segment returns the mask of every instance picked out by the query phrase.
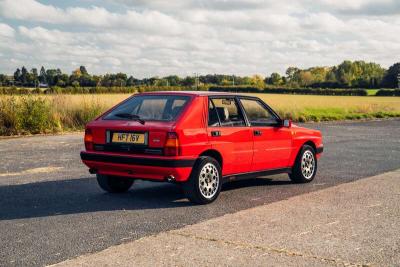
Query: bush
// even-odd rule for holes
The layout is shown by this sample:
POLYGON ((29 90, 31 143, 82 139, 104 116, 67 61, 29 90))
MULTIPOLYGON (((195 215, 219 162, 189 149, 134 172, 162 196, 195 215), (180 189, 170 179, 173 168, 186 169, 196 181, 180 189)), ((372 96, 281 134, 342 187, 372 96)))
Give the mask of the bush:
POLYGON ((30 96, 25 96, 18 99, 14 97, 10 97, 2 98, 0 102, 0 135, 34 134, 53 132, 60 130, 60 124, 54 116, 49 101, 43 98, 39 98, 30 96))
MULTIPOLYGON (((131 94, 139 92, 164 91, 174 91, 193 90, 195 87, 185 86, 142 86, 120 87, 82 87, 78 86, 74 87, 72 86, 64 87, 54 86, 44 90, 42 89, 36 89, 9 87, 0 87, 0 94, 11 95, 17 95, 34 93, 37 94, 41 93, 48 94, 131 94)), ((200 86, 195 90, 208 90, 208 86, 200 86)))
POLYGON ((14 135, 19 133, 20 131, 20 123, 18 114, 19 110, 19 106, 15 97, 9 97, 5 98, 1 98, 0 101, 0 135, 14 135))
POLYGON ((251 93, 262 93, 264 92, 262 88, 253 87, 245 86, 213 86, 209 88, 209 91, 229 92, 234 92, 251 93))
POLYGON ((377 91, 376 96, 400 96, 400 89, 393 90, 387 89, 381 89, 377 91))
POLYGON ((368 95, 368 91, 364 89, 332 89, 312 88, 314 89, 309 88, 293 89, 288 89, 283 88, 279 89, 273 89, 263 91, 266 93, 287 94, 292 94, 313 95, 327 95, 346 96, 366 96, 368 95))
POLYGON ((56 131, 58 123, 54 121, 50 104, 46 99, 39 97, 40 98, 27 97, 23 97, 18 101, 20 101, 19 116, 20 125, 21 129, 31 134, 44 133, 51 131, 56 131))

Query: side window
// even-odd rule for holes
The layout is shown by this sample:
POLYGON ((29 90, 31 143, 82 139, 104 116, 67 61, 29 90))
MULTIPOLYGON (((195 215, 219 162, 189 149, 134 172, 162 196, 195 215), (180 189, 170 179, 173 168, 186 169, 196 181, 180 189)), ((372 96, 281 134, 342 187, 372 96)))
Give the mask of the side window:
POLYGON ((269 126, 274 125, 277 123, 277 119, 260 101, 256 100, 244 99, 240 99, 241 102, 245 111, 251 126, 269 126))
POLYGON ((209 100, 209 104, 208 119, 208 126, 212 126, 213 127, 221 125, 219 123, 218 115, 215 107, 211 100, 209 100))
POLYGON ((243 117, 234 98, 214 98, 209 101, 213 104, 214 110, 211 110, 212 114, 209 118, 209 126, 211 122, 210 119, 214 119, 216 114, 219 120, 220 126, 225 127, 245 126, 245 122, 243 117))

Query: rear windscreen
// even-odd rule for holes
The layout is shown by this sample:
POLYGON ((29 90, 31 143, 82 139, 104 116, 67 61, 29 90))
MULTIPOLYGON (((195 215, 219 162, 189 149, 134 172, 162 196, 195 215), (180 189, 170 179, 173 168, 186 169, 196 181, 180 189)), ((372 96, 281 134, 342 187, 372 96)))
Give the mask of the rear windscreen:
POLYGON ((141 120, 172 121, 179 115, 190 98, 188 96, 172 95, 140 95, 134 97, 119 105, 115 108, 109 113, 104 116, 103 119, 110 120, 129 120, 129 115, 138 116, 141 120))

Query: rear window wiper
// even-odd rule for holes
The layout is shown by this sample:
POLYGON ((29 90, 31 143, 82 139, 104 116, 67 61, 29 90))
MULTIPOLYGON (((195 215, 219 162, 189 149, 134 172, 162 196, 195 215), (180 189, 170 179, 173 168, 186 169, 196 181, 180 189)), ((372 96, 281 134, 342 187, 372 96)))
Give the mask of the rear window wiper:
POLYGON ((128 113, 117 113, 115 114, 114 115, 114 116, 122 118, 126 118, 131 120, 135 120, 142 124, 143 126, 145 123, 146 122, 137 115, 132 114, 128 113))

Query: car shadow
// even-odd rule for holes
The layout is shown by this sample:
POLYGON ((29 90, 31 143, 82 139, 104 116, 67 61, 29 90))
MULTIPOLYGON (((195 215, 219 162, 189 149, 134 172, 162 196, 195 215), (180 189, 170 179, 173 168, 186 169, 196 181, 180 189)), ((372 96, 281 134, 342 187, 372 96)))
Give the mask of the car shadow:
MULTIPOLYGON (((138 181, 129 192, 121 194, 114 194, 106 193, 100 189, 95 178, 80 178, 78 179, 51 181, 17 185, 0 186, 0 220, 6 220, 41 217, 101 211, 157 209, 186 207, 194 205, 186 199, 180 186, 166 183, 159 183, 138 181)), ((228 191, 247 187, 291 184, 291 182, 279 181, 265 179, 254 179, 230 182, 223 185, 222 191, 228 191)))

